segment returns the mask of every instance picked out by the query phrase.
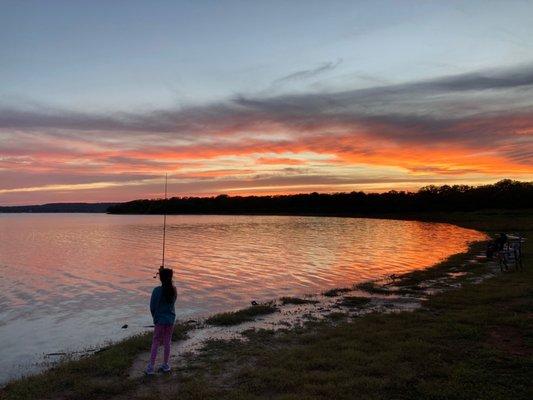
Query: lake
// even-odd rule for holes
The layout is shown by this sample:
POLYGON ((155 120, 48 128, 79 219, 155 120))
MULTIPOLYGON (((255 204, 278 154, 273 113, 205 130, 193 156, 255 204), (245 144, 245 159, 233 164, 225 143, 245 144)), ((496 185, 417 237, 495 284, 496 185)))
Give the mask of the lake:
MULTIPOLYGON (((139 332, 152 323, 147 307, 151 290, 159 282, 153 277, 161 262, 162 216, 144 216, 89 214, 0 214, 0 382, 43 368, 50 359, 44 354, 85 350, 139 332), (129 329, 120 329, 126 323, 129 329)), ((251 300, 264 301, 284 296, 317 293, 329 288, 353 285, 357 282, 426 267, 467 248, 468 243, 485 237, 482 233, 441 223, 353 218, 272 216, 211 216, 171 216, 167 217, 166 265, 173 268, 178 293, 177 314, 180 320, 205 316, 219 311, 247 307, 251 300)))

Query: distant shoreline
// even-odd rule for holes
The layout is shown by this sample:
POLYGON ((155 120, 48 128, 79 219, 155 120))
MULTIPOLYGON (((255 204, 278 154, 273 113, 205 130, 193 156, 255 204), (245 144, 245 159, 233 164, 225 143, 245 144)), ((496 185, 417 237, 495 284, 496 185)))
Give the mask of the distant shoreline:
POLYGON ((430 220, 443 213, 472 212, 486 212, 492 210, 507 210, 506 212, 529 209, 533 203, 533 182, 523 182, 508 180, 503 180, 494 184, 474 187, 465 185, 443 186, 430 186, 422 188, 417 192, 405 192, 367 193, 361 192, 339 193, 315 193, 267 196, 235 196, 221 195, 210 197, 174 197, 167 199, 142 199, 125 202, 110 202, 88 203, 84 202, 62 203, 52 203, 37 205, 0 206, 0 213, 104 213, 122 215, 192 215, 303 216, 408 219, 419 219, 421 214, 430 220))
MULTIPOLYGON (((282 217, 310 217, 353 218, 384 219, 414 221, 451 223, 468 228, 468 224, 463 224, 461 219, 464 215, 473 214, 477 214, 512 217, 513 215, 533 212, 533 208, 527 208, 525 209, 485 209, 468 212, 459 210, 455 211, 438 211, 440 210, 421 212, 411 211, 407 212, 371 213, 360 213, 356 214, 346 213, 298 213, 294 212, 290 213, 276 212, 208 212, 168 213, 169 216, 241 216, 273 217, 277 216, 282 217), (456 215, 459 221, 450 222, 450 216, 456 215)), ((69 211, 62 210, 56 211, 3 211, 0 206, 0 214, 98 214, 104 214, 116 216, 160 216, 164 214, 156 213, 111 213, 106 210, 102 211, 81 211, 77 210, 69 211)))
POLYGON ((496 209, 517 210, 529 209, 533 203, 533 182, 523 182, 504 179, 494 184, 479 186, 456 185, 430 186, 424 187, 416 192, 405 192, 391 191, 383 193, 350 192, 332 193, 305 193, 285 195, 235 196, 222 195, 207 197, 174 197, 167 199, 141 199, 125 202, 108 202, 90 203, 84 202, 62 203, 52 203, 37 205, 0 206, 0 213, 100 213, 144 215, 148 214, 159 215, 264 215, 303 216, 360 217, 380 218, 387 217, 403 218, 410 215, 423 213, 430 215, 441 212, 476 212, 496 209))
POLYGON ((51 203, 39 205, 6 206, 0 206, 0 213, 106 213, 109 207, 117 205, 117 202, 107 202, 103 203, 51 203))

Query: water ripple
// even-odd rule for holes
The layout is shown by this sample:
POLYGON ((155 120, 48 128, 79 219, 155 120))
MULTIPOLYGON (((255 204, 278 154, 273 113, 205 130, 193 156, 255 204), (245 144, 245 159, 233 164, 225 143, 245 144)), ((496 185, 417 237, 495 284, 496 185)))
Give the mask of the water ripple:
MULTIPOLYGON (((245 305, 252 299, 264 300, 283 295, 298 295, 317 292, 333 287, 350 285, 359 281, 430 266, 451 254, 465 250, 468 243, 485 237, 478 232, 445 224, 404 221, 339 218, 256 216, 168 216, 166 262, 174 269, 179 295, 177 311, 181 319, 245 305)), ((161 217, 66 214, 0 214, 0 366, 0 370, 8 369, 23 354, 37 354, 94 345, 96 340, 115 339, 123 335, 117 327, 126 322, 139 327, 150 324, 147 304, 151 289, 157 282, 152 277, 161 260, 161 217), (25 334, 11 345, 18 332, 36 330, 41 333, 38 346, 31 335, 25 334), (81 331, 82 326, 95 334, 89 335, 81 331)))

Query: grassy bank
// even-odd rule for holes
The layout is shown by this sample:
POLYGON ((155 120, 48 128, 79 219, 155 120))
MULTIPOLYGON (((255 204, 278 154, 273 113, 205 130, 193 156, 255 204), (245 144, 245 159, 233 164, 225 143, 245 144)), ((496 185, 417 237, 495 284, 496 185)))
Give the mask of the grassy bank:
POLYGON ((258 316, 270 314, 277 311, 277 307, 271 303, 264 304, 251 305, 250 307, 233 312, 225 312, 217 314, 207 318, 206 323, 210 325, 223 326, 227 326, 236 325, 245 322, 253 321, 258 316))
MULTIPOLYGON (((132 363, 139 353, 147 350, 151 343, 151 334, 146 333, 134 336, 101 349, 96 353, 79 359, 63 361, 53 368, 41 374, 16 381, 8 386, 4 391, 0 391, 0 398, 12 399, 73 398, 104 398, 132 390, 136 386, 136 382, 127 379, 127 372, 132 363)), ((177 324, 173 333, 172 341, 177 341, 185 338, 189 326, 177 324)))
MULTIPOLYGON (((475 285, 464 281, 462 288, 432 296, 419 311, 391 314, 373 314, 351 320, 339 319, 310 323, 304 328, 282 331, 248 331, 249 341, 211 342, 200 355, 192 357, 170 376, 149 380, 126 379, 127 369, 137 353, 148 348, 148 339, 145 335, 129 339, 103 352, 79 361, 68 362, 38 376, 17 381, 9 385, 1 394, 6 399, 70 398, 193 399, 489 399, 532 399, 533 363, 533 212, 498 212, 419 215, 419 219, 447 222, 492 233, 513 231, 522 233, 526 238, 524 271, 505 273, 475 285)), ((452 270, 467 270, 473 273, 483 273, 483 267, 464 266, 467 255, 456 256, 434 268, 400 276, 398 284, 399 289, 416 291, 419 283, 452 270)), ((349 299, 356 305, 367 300, 356 297, 349 299)), ((479 245, 471 249, 472 254, 479 251, 479 245)))

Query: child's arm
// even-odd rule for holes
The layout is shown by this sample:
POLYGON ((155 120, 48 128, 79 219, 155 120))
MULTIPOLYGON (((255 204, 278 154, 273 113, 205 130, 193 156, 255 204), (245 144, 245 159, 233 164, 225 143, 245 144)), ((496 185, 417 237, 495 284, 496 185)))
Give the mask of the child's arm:
POLYGON ((157 288, 154 288, 154 289, 152 292, 150 303, 150 309, 152 317, 154 316, 159 300, 159 294, 157 288))

